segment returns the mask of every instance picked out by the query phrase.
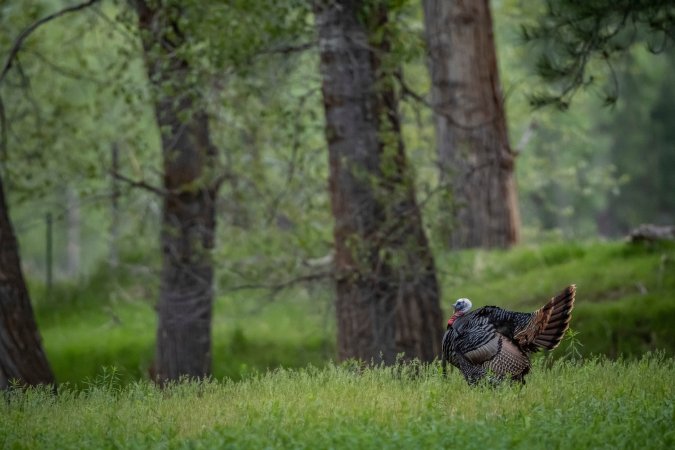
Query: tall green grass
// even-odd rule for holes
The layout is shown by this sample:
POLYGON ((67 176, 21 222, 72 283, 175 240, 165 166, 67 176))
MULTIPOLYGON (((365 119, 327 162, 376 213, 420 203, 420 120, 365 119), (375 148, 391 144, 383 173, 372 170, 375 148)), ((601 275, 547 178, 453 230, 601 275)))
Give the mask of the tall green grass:
POLYGON ((368 368, 351 364, 294 370, 277 369, 236 382, 229 380, 179 384, 162 391, 143 381, 122 386, 111 372, 99 378, 82 391, 62 387, 57 397, 44 390, 14 391, 0 407, 0 440, 6 448, 328 448, 449 448, 476 449, 537 448, 580 449, 615 448, 666 449, 675 446, 675 363, 662 355, 649 355, 635 361, 594 359, 581 363, 560 361, 547 368, 543 359, 536 364, 526 386, 506 384, 496 388, 485 386, 470 389, 456 370, 443 379, 438 366, 408 365, 368 368))

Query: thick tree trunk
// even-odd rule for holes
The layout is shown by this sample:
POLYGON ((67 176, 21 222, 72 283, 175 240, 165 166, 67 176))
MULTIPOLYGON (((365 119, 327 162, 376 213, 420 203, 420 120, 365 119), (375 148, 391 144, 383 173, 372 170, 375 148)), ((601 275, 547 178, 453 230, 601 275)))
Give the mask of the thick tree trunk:
MULTIPOLYGON (((386 36, 377 39, 357 17, 362 1, 320 1, 315 10, 319 41, 330 172, 329 184, 334 218, 335 263, 338 276, 336 309, 338 326, 338 349, 340 359, 356 358, 366 361, 394 362, 397 354, 404 353, 406 358, 418 357, 426 361, 432 360, 440 351, 441 319, 438 288, 433 260, 422 225, 420 213, 414 195, 413 179, 408 167, 401 138, 396 99, 388 74, 382 69, 388 48, 386 36)), ((386 18, 386 11, 379 10, 375 26, 382 25, 386 18)))
POLYGON ((493 247, 506 247, 518 241, 520 221, 514 175, 514 155, 509 146, 503 100, 500 88, 489 0, 423 0, 432 89, 432 98, 436 119, 436 134, 442 181, 451 187, 452 199, 452 222, 448 228, 450 232, 449 243, 452 248, 493 247))
POLYGON ((180 30, 177 8, 152 8, 140 0, 137 5, 148 73, 156 93, 155 112, 161 135, 164 164, 164 199, 161 238, 163 261, 158 312, 159 319, 154 374, 157 381, 176 380, 183 376, 192 377, 209 376, 211 369, 211 325, 213 294, 213 264, 211 258, 215 226, 215 188, 213 180, 215 149, 210 140, 207 115, 196 87, 189 82, 189 63, 180 57, 180 49, 185 43, 185 37, 180 30))
POLYGON ((28 292, 20 265, 18 243, 11 224, 1 178, 0 180, 0 388, 6 388, 9 382, 16 381, 21 385, 55 384, 55 380, 42 346, 28 292))

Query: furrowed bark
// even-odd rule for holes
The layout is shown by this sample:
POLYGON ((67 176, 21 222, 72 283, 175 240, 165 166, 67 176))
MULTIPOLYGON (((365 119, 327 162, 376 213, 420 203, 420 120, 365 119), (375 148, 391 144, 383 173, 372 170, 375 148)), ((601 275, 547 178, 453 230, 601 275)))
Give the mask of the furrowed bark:
POLYGON ((389 70, 383 66, 390 46, 387 36, 374 32, 386 23, 386 10, 378 8, 369 25, 358 19, 359 10, 365 3, 360 1, 323 1, 315 6, 316 27, 319 37, 320 63, 330 170, 329 186, 334 220, 338 337, 339 358, 393 363, 400 352, 407 358, 417 357, 428 362, 440 352, 441 319, 438 288, 433 260, 422 225, 421 216, 414 195, 413 177, 407 162, 401 137, 396 98, 389 70))
POLYGON ((20 264, 18 243, 10 220, 3 185, 0 178, 0 388, 7 388, 13 381, 21 385, 35 385, 44 384, 56 386, 56 381, 45 354, 35 320, 27 288, 20 264))
POLYGON ((178 24, 180 10, 176 5, 168 6, 161 2, 149 6, 149 2, 136 1, 147 71, 155 92, 155 111, 162 142, 164 182, 162 226, 161 232, 162 264, 160 295, 157 307, 159 321, 157 335, 156 357, 153 368, 153 377, 161 383, 187 377, 205 377, 211 374, 211 328, 213 293, 213 263, 210 255, 214 244, 216 186, 212 172, 216 150, 210 139, 208 119, 199 91, 190 80, 190 65, 180 54, 187 42, 178 24))
POLYGON ((503 101, 499 80, 489 0, 423 0, 430 72, 432 84, 431 96, 435 114, 436 135, 442 182, 449 184, 452 200, 448 243, 451 248, 494 247, 508 247, 518 241, 520 221, 514 175, 515 156, 509 145, 503 101))

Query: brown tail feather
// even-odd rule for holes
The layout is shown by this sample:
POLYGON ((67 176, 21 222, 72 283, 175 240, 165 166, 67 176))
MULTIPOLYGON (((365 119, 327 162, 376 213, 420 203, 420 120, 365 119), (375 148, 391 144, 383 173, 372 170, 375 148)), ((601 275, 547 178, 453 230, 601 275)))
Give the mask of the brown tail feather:
POLYGON ((557 330, 552 331, 547 333, 541 333, 537 335, 537 338, 541 339, 542 338, 554 338, 559 334, 557 330))
POLYGON ((571 317, 571 312, 574 306, 576 286, 572 284, 557 296, 550 300, 546 306, 550 307, 551 313, 538 334, 535 336, 534 343, 538 346, 547 349, 553 349, 558 346, 568 328, 571 317))
POLYGON ((567 307, 570 305, 568 303, 564 303, 561 305, 555 305, 552 311, 551 315, 550 320, 554 320, 563 317, 561 316, 566 316, 569 311, 567 307))
POLYGON ((554 349, 559 344, 567 329, 568 329, 575 298, 576 289, 576 285, 570 285, 558 295, 550 300, 547 304, 533 313, 532 318, 526 328, 521 331, 514 337, 522 346, 530 351, 535 351, 539 349, 554 349))

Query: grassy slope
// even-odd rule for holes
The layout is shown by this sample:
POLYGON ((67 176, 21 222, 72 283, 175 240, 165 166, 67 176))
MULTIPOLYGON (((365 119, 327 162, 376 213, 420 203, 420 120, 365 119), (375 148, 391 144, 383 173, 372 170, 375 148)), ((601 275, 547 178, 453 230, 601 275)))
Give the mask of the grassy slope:
MULTIPOLYGON (((470 297, 476 306, 495 304, 524 311, 535 309, 568 283, 577 283, 578 299, 572 324, 584 346, 581 350, 584 354, 603 353, 614 356, 621 354, 636 356, 647 350, 665 349, 668 355, 675 355, 675 248, 671 246, 635 247, 620 243, 594 243, 590 244, 555 244, 538 247, 520 247, 510 251, 474 251, 442 255, 437 261, 444 295, 444 311, 449 314, 450 305, 457 297, 470 297)), ((147 281, 130 277, 113 282, 108 278, 92 279, 87 286, 56 291, 53 305, 37 302, 37 314, 48 355, 59 380, 79 384, 101 372, 101 366, 118 366, 124 382, 145 376, 154 350, 155 317, 150 298, 154 297, 152 289, 138 287, 147 281)), ((311 363, 321 366, 333 357, 335 329, 330 290, 318 284, 311 289, 299 288, 283 292, 272 300, 258 290, 220 296, 216 304, 213 327, 214 357, 214 375, 219 378, 226 376, 237 379, 249 372, 278 366, 299 367, 311 363)), ((42 298, 39 289, 33 289, 33 298, 42 298)), ((564 355, 564 349, 553 354, 564 355)))
POLYGON ((554 448, 567 449, 602 448, 672 448, 675 444, 674 359, 653 355, 631 363, 592 360, 579 365, 560 361, 548 370, 538 364, 525 387, 505 385, 495 389, 487 387, 471 389, 454 373, 447 380, 440 377, 438 367, 374 369, 358 372, 345 366, 320 369, 278 370, 237 382, 213 382, 202 385, 180 385, 162 393, 144 381, 120 388, 110 376, 101 378, 85 392, 62 390, 57 398, 45 392, 13 393, 8 402, 0 402, 0 440, 6 448, 410 448, 554 448))

